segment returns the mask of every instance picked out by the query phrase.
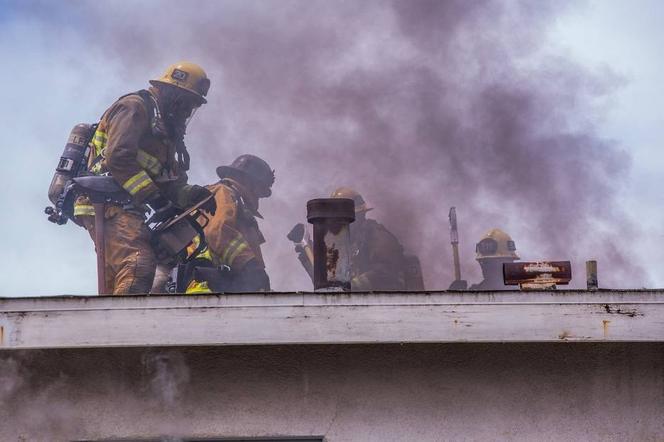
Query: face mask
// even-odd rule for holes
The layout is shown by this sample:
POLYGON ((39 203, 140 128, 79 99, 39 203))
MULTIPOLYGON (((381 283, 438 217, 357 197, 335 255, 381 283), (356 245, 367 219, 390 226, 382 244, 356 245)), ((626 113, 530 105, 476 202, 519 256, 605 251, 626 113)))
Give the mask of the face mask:
POLYGON ((184 140, 187 125, 191 120, 197 109, 201 104, 199 99, 192 97, 174 89, 166 88, 162 93, 160 102, 163 107, 163 118, 159 111, 159 106, 155 106, 155 118, 153 118, 153 133, 160 136, 173 139, 176 145, 177 159, 181 169, 185 171, 189 170, 189 157, 184 140))
POLYGON ((192 94, 175 88, 167 88, 162 94, 164 107, 163 110, 164 119, 179 132, 183 132, 183 129, 187 127, 193 116, 202 103, 199 98, 192 94))
POLYGON ((184 124, 185 128, 188 127, 188 126, 199 108, 200 107, 196 107, 191 110, 189 117, 186 118, 184 124))

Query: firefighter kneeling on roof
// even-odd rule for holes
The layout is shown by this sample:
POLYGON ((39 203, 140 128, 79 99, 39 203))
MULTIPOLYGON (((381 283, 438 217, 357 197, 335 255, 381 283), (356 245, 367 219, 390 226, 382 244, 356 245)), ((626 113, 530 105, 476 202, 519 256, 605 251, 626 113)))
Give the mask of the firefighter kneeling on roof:
POLYGON ((351 263, 351 290, 356 291, 389 290, 425 290, 419 260, 415 255, 405 255, 403 247, 396 237, 385 226, 373 219, 367 218, 367 212, 374 210, 367 205, 360 193, 348 187, 340 187, 331 194, 331 198, 345 198, 352 199, 355 204, 355 220, 350 226, 351 246, 352 250, 351 263))
MULTIPOLYGON (((270 283, 265 267, 260 247, 265 240, 259 229, 256 218, 263 218, 259 212, 259 199, 269 197, 275 179, 274 172, 264 160, 253 155, 246 154, 240 156, 229 166, 221 166, 216 169, 220 182, 206 187, 215 195, 217 211, 204 229, 207 248, 193 261, 186 268, 186 294, 218 292, 253 292, 270 290, 270 283)), ((178 275, 179 280, 183 275, 178 275)))
MULTIPOLYGON (((87 229, 94 240, 94 216, 104 216, 106 289, 114 294, 147 293, 152 285, 156 266, 155 253, 151 244, 151 233, 144 220, 149 206, 154 212, 151 221, 155 223, 173 218, 183 208, 193 205, 210 195, 210 191, 201 186, 187 184, 186 172, 189 167, 189 157, 184 142, 185 127, 196 109, 205 103, 210 82, 203 70, 195 64, 183 62, 169 67, 162 77, 150 81, 151 88, 126 95, 117 100, 103 115, 94 134, 88 170, 95 175, 110 174, 132 198, 129 205, 107 204, 104 214, 97 214, 87 198, 80 197, 73 208, 76 221, 87 229)), ((215 202, 212 198, 203 209, 211 213, 215 212, 215 202)))

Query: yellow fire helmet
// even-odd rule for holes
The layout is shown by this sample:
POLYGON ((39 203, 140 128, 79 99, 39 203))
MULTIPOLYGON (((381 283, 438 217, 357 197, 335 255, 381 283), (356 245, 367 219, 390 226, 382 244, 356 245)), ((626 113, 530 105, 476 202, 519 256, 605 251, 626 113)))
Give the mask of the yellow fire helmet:
POLYGON ((492 258, 509 258, 515 260, 520 259, 516 252, 515 243, 509 235, 500 229, 495 228, 488 231, 476 245, 476 259, 478 260, 492 258))
POLYGON ((346 187, 339 187, 331 194, 330 198, 343 198, 352 199, 355 203, 355 213, 362 213, 367 212, 374 209, 368 207, 364 199, 358 192, 353 189, 346 187))
POLYGON ((207 103, 206 96, 210 86, 210 82, 204 70, 199 65, 188 62, 179 62, 168 67, 164 74, 159 78, 150 80, 150 84, 154 85, 165 84, 171 85, 181 89, 185 90, 194 94, 202 100, 202 103, 207 103))

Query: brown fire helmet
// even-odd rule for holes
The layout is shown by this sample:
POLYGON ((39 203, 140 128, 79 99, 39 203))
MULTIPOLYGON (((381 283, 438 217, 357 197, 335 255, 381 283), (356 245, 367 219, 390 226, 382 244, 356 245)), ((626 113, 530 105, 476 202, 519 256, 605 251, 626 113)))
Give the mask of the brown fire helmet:
POLYGON ((256 185, 259 192, 259 197, 269 197, 271 194, 271 188, 275 180, 274 170, 269 165, 266 161, 254 155, 249 154, 245 154, 236 158, 230 166, 219 166, 216 171, 218 176, 222 179, 227 178, 234 178, 242 180, 248 180, 256 185))

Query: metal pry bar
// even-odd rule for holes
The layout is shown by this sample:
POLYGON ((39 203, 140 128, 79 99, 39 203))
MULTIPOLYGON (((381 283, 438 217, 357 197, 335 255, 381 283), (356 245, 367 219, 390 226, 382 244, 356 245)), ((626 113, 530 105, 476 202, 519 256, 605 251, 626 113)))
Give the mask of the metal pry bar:
POLYGON ((458 248, 458 235, 457 222, 456 211, 455 206, 451 207, 449 212, 450 234, 450 239, 452 247, 453 255, 455 278, 457 281, 461 280, 460 263, 459 253, 458 248))

